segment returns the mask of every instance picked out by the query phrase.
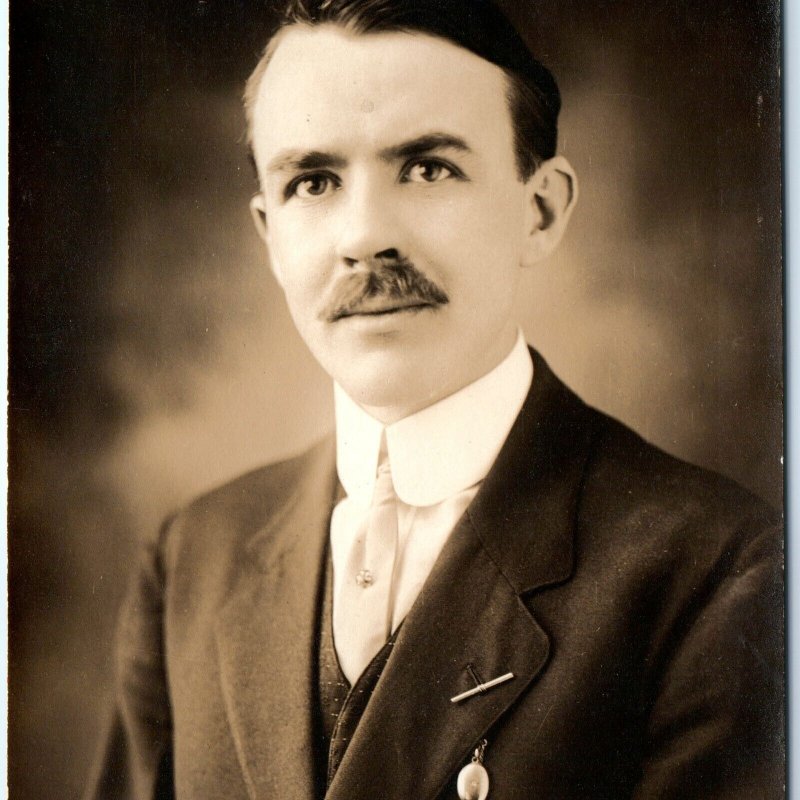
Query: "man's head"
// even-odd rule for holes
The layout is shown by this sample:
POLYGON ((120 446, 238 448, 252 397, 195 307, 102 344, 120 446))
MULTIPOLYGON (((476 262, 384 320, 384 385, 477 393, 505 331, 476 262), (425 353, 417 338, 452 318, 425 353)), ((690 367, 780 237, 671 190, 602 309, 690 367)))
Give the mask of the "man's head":
POLYGON ((414 412, 462 387, 495 366, 510 349, 517 329, 511 311, 520 268, 539 260, 556 246, 575 201, 576 187, 569 163, 555 154, 559 93, 549 72, 534 60, 511 25, 490 2, 460 0, 326 0, 322 2, 294 2, 248 84, 246 95, 250 139, 263 191, 253 199, 253 212, 298 328, 320 363, 354 399, 386 421, 414 412))

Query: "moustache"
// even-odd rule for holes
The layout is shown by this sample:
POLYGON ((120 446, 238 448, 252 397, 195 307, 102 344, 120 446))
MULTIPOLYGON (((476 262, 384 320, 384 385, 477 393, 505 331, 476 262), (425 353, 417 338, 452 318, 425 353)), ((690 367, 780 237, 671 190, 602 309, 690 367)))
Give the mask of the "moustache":
POLYGON ((449 299, 445 292, 436 284, 425 276, 408 260, 403 259, 390 262, 380 262, 375 268, 368 271, 352 273, 343 279, 336 286, 329 300, 318 316, 328 322, 334 322, 344 317, 351 316, 358 313, 365 302, 376 299, 399 303, 403 306, 429 306, 434 307, 447 304, 449 299))

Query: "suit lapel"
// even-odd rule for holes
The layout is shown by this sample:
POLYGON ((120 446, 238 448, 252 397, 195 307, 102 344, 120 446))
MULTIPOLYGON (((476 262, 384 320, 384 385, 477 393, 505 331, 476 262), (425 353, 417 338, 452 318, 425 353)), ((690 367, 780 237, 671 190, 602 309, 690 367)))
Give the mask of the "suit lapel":
POLYGON ((329 442, 302 459, 282 483, 294 490, 273 513, 269 524, 255 534, 244 549, 239 578, 215 625, 223 695, 238 757, 252 798, 290 797, 304 800, 314 798, 314 779, 312 707, 318 602, 330 515, 336 489, 333 449, 329 442))
POLYGON ((523 597, 570 579, 574 565, 573 548, 575 513, 592 431, 591 412, 554 377, 543 360, 534 353, 535 375, 530 394, 497 460, 476 497, 450 537, 423 591, 403 624, 393 652, 327 795, 330 800, 359 800, 380 797, 384 800, 428 800, 440 794, 490 728, 530 686, 547 663, 551 641, 524 604, 523 597), (475 685, 466 666, 471 665, 483 682, 512 671, 514 679, 454 705, 449 698, 475 685))

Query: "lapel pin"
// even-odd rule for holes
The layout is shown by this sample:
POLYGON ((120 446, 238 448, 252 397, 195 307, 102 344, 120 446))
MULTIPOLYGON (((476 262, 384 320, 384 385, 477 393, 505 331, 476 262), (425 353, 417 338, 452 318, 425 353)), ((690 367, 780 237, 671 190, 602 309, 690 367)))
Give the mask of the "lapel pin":
POLYGON ((476 749, 470 763, 460 770, 457 780, 457 790, 460 800, 485 800, 489 791, 489 778, 488 773, 483 764, 484 753, 487 746, 487 740, 483 739, 476 749))
POLYGON ((489 689, 513 679, 515 676, 511 671, 505 674, 488 681, 484 683, 480 683, 474 688, 461 693, 451 698, 451 703, 457 703, 475 695, 484 693, 489 689))

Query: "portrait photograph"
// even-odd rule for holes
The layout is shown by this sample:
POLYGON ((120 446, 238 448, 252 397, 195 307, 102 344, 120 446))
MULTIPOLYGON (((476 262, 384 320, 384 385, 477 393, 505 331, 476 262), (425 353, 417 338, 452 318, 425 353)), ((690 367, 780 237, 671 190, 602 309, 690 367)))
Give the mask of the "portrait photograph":
POLYGON ((784 300, 781 107, 781 6, 776 0, 206 0, 62 3, 16 0, 9 10, 8 781, 12 800, 533 800, 769 800, 786 796, 784 541, 784 300))

